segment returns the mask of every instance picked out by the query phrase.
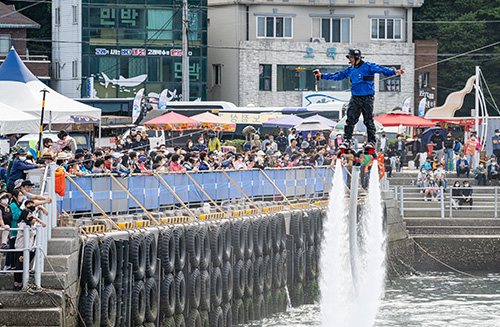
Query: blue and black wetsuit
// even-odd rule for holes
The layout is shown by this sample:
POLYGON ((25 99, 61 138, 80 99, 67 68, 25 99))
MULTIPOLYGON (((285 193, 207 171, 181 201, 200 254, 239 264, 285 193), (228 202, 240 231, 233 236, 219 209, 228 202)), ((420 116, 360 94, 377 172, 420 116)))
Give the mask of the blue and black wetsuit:
POLYGON ((375 143, 376 141, 375 135, 376 131, 373 116, 373 104, 375 91, 374 84, 374 74, 378 73, 387 76, 395 76, 395 70, 383 67, 379 65, 360 60, 357 64, 337 73, 322 74, 322 79, 339 81, 348 78, 351 80, 351 98, 348 107, 346 124, 344 128, 345 140, 351 140, 354 128, 359 119, 360 114, 363 114, 365 124, 367 128, 368 142, 375 143))

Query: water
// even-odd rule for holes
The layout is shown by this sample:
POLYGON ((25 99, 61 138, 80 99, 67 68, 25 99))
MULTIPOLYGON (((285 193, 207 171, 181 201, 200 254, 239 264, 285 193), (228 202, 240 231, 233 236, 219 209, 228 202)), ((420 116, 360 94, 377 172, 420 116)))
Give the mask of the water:
MULTIPOLYGON (((495 327, 500 326, 500 273, 483 273, 473 278, 455 273, 441 273, 433 272, 417 276, 395 279, 386 283, 386 290, 375 321, 375 327, 495 327)), ((319 303, 312 305, 305 305, 250 325, 254 327, 322 327, 319 303)), ((342 327, 344 326, 331 323, 330 327, 342 327)))
POLYGON ((320 259, 321 278, 320 282, 321 300, 321 314, 323 326, 366 327, 373 326, 383 293, 383 283, 385 276, 385 236, 383 230, 381 196, 377 169, 377 165, 373 165, 370 180, 369 196, 357 224, 350 225, 354 218, 349 216, 345 203, 345 190, 341 165, 339 160, 336 167, 330 199, 328 217, 324 224, 325 228, 325 236, 320 259), (357 238, 357 242, 351 243, 352 237, 357 238))

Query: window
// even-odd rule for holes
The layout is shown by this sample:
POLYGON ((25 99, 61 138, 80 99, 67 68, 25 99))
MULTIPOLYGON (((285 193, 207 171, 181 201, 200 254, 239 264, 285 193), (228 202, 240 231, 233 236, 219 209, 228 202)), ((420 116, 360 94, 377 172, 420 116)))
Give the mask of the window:
POLYGON ((222 65, 220 64, 214 64, 213 67, 214 85, 221 85, 221 75, 222 65))
POLYGON ((72 63, 72 78, 77 78, 78 76, 78 62, 77 60, 73 60, 72 63))
POLYGON ((422 89, 429 86, 429 72, 422 72, 424 73, 420 73, 418 77, 419 89, 422 89))
POLYGON ((382 39, 393 40, 393 39, 397 40, 402 38, 402 19, 380 18, 371 18, 371 39, 382 39))
POLYGON ((271 91, 271 82, 272 66, 270 65, 264 65, 264 64, 259 66, 259 91, 271 91))
POLYGON ((321 18, 321 37, 325 39, 326 42, 337 42, 350 43, 350 31, 351 19, 349 18, 344 19, 344 18, 340 19, 334 18, 321 18))
POLYGON ((54 19, 55 21, 55 25, 60 25, 61 20, 60 17, 61 19, 60 13, 60 9, 61 8, 57 7, 55 9, 55 15, 54 19))
POLYGON ((60 79, 61 75, 61 65, 59 61, 56 61, 54 64, 53 78, 54 77, 56 79, 60 79))
POLYGON ((0 53, 7 53, 10 51, 11 43, 11 39, 10 35, 6 34, 2 34, 4 35, 0 35, 0 53))
MULTIPOLYGON (((379 87, 379 91, 382 92, 401 92, 401 76, 399 75, 394 76, 390 77, 385 77, 384 75, 380 75, 379 87)), ((392 69, 398 69, 401 67, 399 66, 393 66, 392 69)))
POLYGON ((78 22, 78 7, 75 5, 73 5, 72 8, 73 24, 77 24, 78 22))
MULTIPOLYGON (((315 69, 320 69, 322 73, 334 73, 345 69, 348 67, 343 65, 321 66, 319 67, 315 66, 277 65, 277 91, 314 91, 316 82, 312 71, 315 69)), ((323 91, 344 91, 349 89, 349 81, 347 78, 346 80, 340 81, 325 80, 318 84, 318 90, 323 91)))
POLYGON ((292 17, 257 17, 257 37, 276 38, 292 38, 292 17))

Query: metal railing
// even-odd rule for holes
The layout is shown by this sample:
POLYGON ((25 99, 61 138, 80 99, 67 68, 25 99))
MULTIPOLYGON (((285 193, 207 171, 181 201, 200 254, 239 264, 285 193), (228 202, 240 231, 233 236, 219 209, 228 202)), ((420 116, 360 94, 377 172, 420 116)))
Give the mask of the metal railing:
MULTIPOLYGON (((4 270, 3 273, 22 273, 23 287, 26 287, 29 279, 30 269, 30 261, 31 256, 30 252, 35 251, 34 265, 32 270, 34 273, 34 278, 36 286, 41 286, 41 275, 43 271, 43 264, 44 256, 42 246, 43 237, 42 236, 42 227, 38 222, 34 228, 27 225, 22 228, 10 228, 9 231, 23 231, 23 242, 24 240, 23 248, 19 249, 0 249, 0 253, 14 253, 23 252, 23 270, 13 270, 15 269, 4 270), (36 231, 35 243, 30 246, 31 232, 36 231)), ((0 228, 0 230, 7 230, 4 228, 0 228)))
POLYGON ((29 279, 30 269, 30 252, 35 250, 34 267, 32 271, 34 272, 34 282, 37 286, 41 286, 41 277, 44 270, 44 260, 47 253, 48 242, 51 238, 51 234, 52 228, 57 226, 57 201, 55 189, 55 177, 56 165, 52 162, 45 170, 40 190, 41 195, 52 197, 52 203, 44 205, 48 212, 47 216, 40 212, 39 218, 46 223, 46 228, 43 228, 38 222, 35 227, 25 226, 22 228, 10 228, 9 231, 23 231, 24 235, 24 244, 22 249, 0 249, 0 253, 5 252, 9 252, 14 253, 19 252, 23 252, 23 270, 9 270, 3 271, 9 273, 23 273, 23 286, 25 288, 29 279), (36 229, 35 245, 30 246, 30 233, 36 229))
MULTIPOLYGON (((457 195, 453 196, 453 191, 457 189, 453 187, 442 188, 442 185, 439 189, 439 195, 433 197, 432 202, 439 201, 439 208, 429 207, 424 200, 425 188, 413 186, 394 186, 394 199, 399 203, 400 213, 405 218, 405 211, 418 210, 425 212, 440 211, 440 218, 453 218, 454 209, 459 209, 466 208, 475 211, 483 210, 491 213, 492 217, 483 217, 486 218, 498 218, 498 186, 490 187, 485 186, 471 187, 472 195, 468 196, 472 201, 468 205, 468 202, 461 201, 462 195, 457 195), (422 201, 422 206, 413 207, 405 206, 405 202, 411 202, 422 201), (482 201, 479 204, 474 202, 474 200, 482 201), (418 192, 422 189, 424 193, 418 192), (477 191, 484 191, 478 194, 477 191)), ((462 186, 460 189, 464 189, 462 186)))

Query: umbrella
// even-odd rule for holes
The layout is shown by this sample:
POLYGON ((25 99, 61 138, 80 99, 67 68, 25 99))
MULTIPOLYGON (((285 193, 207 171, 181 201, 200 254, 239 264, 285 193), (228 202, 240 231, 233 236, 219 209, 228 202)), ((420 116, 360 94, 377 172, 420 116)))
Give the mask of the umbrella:
POLYGON ((301 123, 303 119, 295 115, 287 115, 285 116, 273 119, 263 123, 262 124, 263 127, 279 127, 290 128, 301 123))
POLYGON ((168 113, 153 119, 144 123, 144 125, 147 129, 162 130, 188 130, 197 129, 201 128, 201 122, 186 116, 172 112, 168 113))
POLYGON ((333 121, 318 114, 315 115, 307 118, 318 120, 316 121, 318 121, 332 128, 336 125, 336 122, 333 121))
MULTIPOLYGON (((366 132, 366 127, 363 121, 359 120, 357 124, 355 126, 354 131, 360 133, 366 132)), ((335 130, 343 131, 346 124, 347 117, 345 115, 335 126, 335 130)), ((374 120, 375 126, 377 131, 383 130, 384 126, 380 123, 378 121, 374 120)))
POLYGON ((421 139, 421 142, 424 144, 430 144, 430 139, 434 134, 436 129, 439 129, 440 131, 440 135, 442 135, 445 139, 447 135, 447 131, 443 129, 440 127, 432 127, 423 132, 421 139))
POLYGON ((329 130, 332 128, 328 126, 317 120, 308 118, 304 120, 299 124, 293 127, 298 131, 314 131, 325 130, 329 130))
POLYGON ((392 111, 387 114, 375 117, 374 119, 379 122, 385 127, 398 126, 423 127, 431 127, 436 125, 435 123, 422 117, 414 116, 408 113, 399 110, 397 111, 392 111))
POLYGON ((221 117, 213 114, 209 112, 198 114, 191 117, 191 118, 201 122, 201 126, 212 130, 223 131, 227 131, 234 132, 236 129, 236 124, 232 123, 221 117))

